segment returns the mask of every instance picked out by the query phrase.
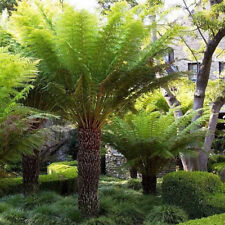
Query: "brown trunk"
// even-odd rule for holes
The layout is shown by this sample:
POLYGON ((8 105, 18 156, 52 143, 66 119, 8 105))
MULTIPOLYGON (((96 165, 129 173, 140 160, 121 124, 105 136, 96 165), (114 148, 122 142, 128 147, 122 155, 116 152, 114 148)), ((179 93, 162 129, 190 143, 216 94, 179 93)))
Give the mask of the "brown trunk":
POLYGON ((156 175, 148 175, 142 174, 142 184, 143 194, 156 194, 156 191, 157 179, 156 175))
POLYGON ((132 167, 130 169, 130 178, 137 179, 137 172, 136 168, 132 167))
POLYGON ((39 182, 38 182, 40 167, 40 153, 38 150, 34 150, 34 154, 32 155, 23 155, 22 158, 23 179, 23 183, 24 193, 25 195, 30 194, 36 193, 39 189, 39 182))
POLYGON ((98 187, 100 172, 100 153, 101 133, 101 129, 83 128, 79 128, 78 133, 79 146, 78 157, 78 203, 79 209, 83 212, 85 216, 89 217, 93 217, 98 216, 99 207, 98 192, 98 187))

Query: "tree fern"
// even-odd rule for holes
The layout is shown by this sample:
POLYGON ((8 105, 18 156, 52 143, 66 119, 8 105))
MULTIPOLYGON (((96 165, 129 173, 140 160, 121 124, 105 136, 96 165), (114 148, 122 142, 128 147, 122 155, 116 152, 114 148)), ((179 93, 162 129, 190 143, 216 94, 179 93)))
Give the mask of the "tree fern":
POLYGON ((83 10, 78 12, 66 4, 62 6, 51 1, 40 2, 31 0, 23 1, 18 4, 17 11, 12 14, 10 31, 32 56, 40 60, 41 79, 39 85, 47 93, 51 102, 54 106, 53 110, 74 123, 78 124, 79 130, 78 134, 80 143, 80 148, 78 156, 79 184, 78 206, 89 216, 96 216, 98 212, 98 199, 97 192, 99 172, 99 151, 101 135, 101 129, 109 115, 125 106, 145 92, 157 87, 171 79, 170 76, 158 79, 154 76, 159 72, 163 73, 167 65, 155 65, 154 58, 160 58, 166 51, 179 29, 176 27, 162 33, 162 37, 155 43, 146 43, 146 40, 150 40, 150 31, 144 22, 145 12, 135 9, 130 9, 127 3, 123 2, 117 3, 105 17, 99 17, 83 10))
POLYGON ((157 111, 148 113, 149 112, 141 111, 136 114, 127 116, 123 119, 116 117, 111 123, 107 125, 104 131, 103 140, 108 144, 112 146, 120 152, 125 155, 129 163, 137 168, 139 172, 143 174, 144 177, 148 176, 153 177, 157 175, 163 167, 169 163, 171 159, 177 156, 181 152, 188 152, 193 153, 189 148, 200 148, 204 138, 205 131, 202 129, 195 129, 208 118, 205 116, 192 123, 193 112, 188 112, 182 117, 175 121, 173 116, 173 112, 172 110, 165 114, 161 114, 157 111), (180 132, 179 130, 184 127, 187 127, 180 132), (195 128, 193 132, 189 132, 194 128, 195 128))
POLYGON ((74 105, 74 115, 71 114, 71 110, 63 111, 64 114, 70 111, 70 116, 71 120, 81 122, 79 118, 86 117, 85 120, 89 120, 91 126, 98 127, 102 126, 104 120, 114 109, 130 99, 135 98, 142 93, 142 90, 151 89, 151 86, 158 85, 154 80, 156 71, 164 69, 161 66, 147 65, 148 61, 152 58, 160 55, 167 50, 168 45, 179 30, 178 28, 172 28, 163 34, 157 43, 149 44, 146 48, 142 50, 143 41, 150 35, 150 32, 144 24, 143 17, 139 17, 135 10, 131 10, 125 2, 121 2, 115 5, 109 13, 104 21, 89 12, 83 11, 75 11, 69 6, 65 5, 63 9, 59 5, 49 9, 50 1, 45 8, 41 3, 35 3, 35 1, 22 1, 17 8, 17 12, 13 13, 11 20, 11 31, 19 41, 29 49, 34 56, 41 59, 41 67, 45 72, 50 71, 46 75, 47 79, 52 82, 51 91, 54 98, 59 98, 59 104, 62 108, 69 104, 74 105), (53 91, 59 91, 59 89, 66 89, 62 98, 63 91, 59 95, 53 91), (96 124, 91 124, 93 120, 96 124), (83 95, 77 93, 83 92, 83 95), (98 117, 97 121, 94 117, 98 117))

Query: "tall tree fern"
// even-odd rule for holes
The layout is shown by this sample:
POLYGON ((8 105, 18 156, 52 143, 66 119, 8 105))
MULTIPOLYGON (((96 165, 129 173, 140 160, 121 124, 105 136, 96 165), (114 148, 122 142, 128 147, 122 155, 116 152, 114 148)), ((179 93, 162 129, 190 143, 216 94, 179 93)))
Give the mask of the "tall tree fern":
POLYGON ((167 49, 174 36, 179 32, 180 28, 175 27, 167 31, 154 43, 149 43, 149 28, 144 23, 144 10, 139 6, 131 10, 125 2, 115 4, 108 13, 106 17, 99 17, 86 11, 77 11, 67 5, 53 4, 49 1, 41 2, 28 0, 20 3, 11 18, 11 31, 19 42, 35 57, 41 59, 40 68, 42 75, 39 84, 43 90, 48 92, 51 99, 52 107, 66 119, 78 124, 78 131, 80 149, 78 155, 78 168, 79 172, 78 185, 78 198, 79 208, 86 214, 90 216, 97 216, 99 206, 97 193, 100 167, 100 153, 101 129, 108 116, 145 92, 167 81, 170 77, 156 79, 155 74, 164 70, 165 65, 155 65, 153 59, 161 57, 167 49))
POLYGON ((105 127, 105 131, 103 137, 104 141, 112 146, 125 156, 130 164, 136 168, 142 175, 143 194, 156 193, 156 176, 169 162, 181 152, 191 151, 186 148, 193 146, 200 148, 199 143, 203 143, 204 130, 199 129, 191 133, 189 132, 198 125, 204 122, 206 118, 205 116, 199 119, 194 123, 190 122, 193 115, 194 114, 189 112, 182 117, 175 121, 173 116, 173 112, 171 111, 165 114, 161 114, 157 111, 148 113, 149 112, 142 111, 136 114, 128 114, 123 119, 116 117, 110 124, 105 127), (179 129, 185 127, 180 133, 179 129))

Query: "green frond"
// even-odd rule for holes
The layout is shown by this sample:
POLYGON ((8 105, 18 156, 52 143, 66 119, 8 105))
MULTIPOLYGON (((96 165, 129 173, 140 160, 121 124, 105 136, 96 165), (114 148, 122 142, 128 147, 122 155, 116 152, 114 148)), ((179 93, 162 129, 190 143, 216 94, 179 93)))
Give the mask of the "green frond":
POLYGON ((40 59, 40 63, 39 68, 41 72, 39 76, 44 78, 43 84, 41 79, 39 79, 42 87, 51 98, 54 103, 52 108, 56 112, 60 112, 63 117, 79 124, 79 126, 92 127, 102 127, 107 117, 116 110, 125 106, 142 94, 168 82, 173 76, 156 79, 156 72, 164 73, 167 65, 163 64, 155 65, 153 59, 163 57, 174 37, 181 29, 177 27, 172 28, 163 33, 156 43, 150 43, 145 48, 146 40, 150 39, 151 32, 144 22, 145 9, 141 7, 131 9, 126 2, 121 2, 114 5, 105 17, 99 17, 84 10, 78 11, 65 4, 63 8, 53 4, 50 0, 45 3, 29 0, 18 4, 17 11, 12 14, 10 28, 15 37, 29 52, 35 58, 40 59))
POLYGON ((197 121, 191 122, 194 112, 190 112, 177 120, 174 119, 173 110, 172 110, 165 114, 161 114, 159 111, 151 112, 141 111, 136 114, 130 114, 122 119, 117 117, 110 123, 106 126, 103 135, 104 142, 112 146, 124 155, 130 161, 136 161, 137 167, 141 172, 145 169, 140 160, 141 159, 147 160, 148 164, 153 164, 155 170, 161 169, 162 164, 155 165, 157 161, 165 164, 167 162, 172 158, 176 156, 181 152, 185 152, 194 145, 195 149, 197 147, 200 149, 204 139, 205 131, 204 129, 198 128, 208 117, 204 116, 197 121))

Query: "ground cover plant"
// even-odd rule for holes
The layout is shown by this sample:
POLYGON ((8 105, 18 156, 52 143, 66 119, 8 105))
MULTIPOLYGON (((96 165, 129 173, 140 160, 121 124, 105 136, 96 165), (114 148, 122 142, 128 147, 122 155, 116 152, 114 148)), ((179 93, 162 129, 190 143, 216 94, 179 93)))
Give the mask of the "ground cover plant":
POLYGON ((100 195, 100 213, 99 218, 88 219, 84 217, 78 209, 77 200, 77 194, 66 196, 62 196, 53 192, 41 192, 38 194, 25 197, 21 194, 12 195, 6 196, 0 199, 0 224, 9 225, 54 225, 52 224, 61 225, 75 225, 79 224, 86 225, 93 225, 97 224, 106 225, 116 225, 114 224, 127 225, 155 224, 155 217, 163 224, 176 224, 180 222, 184 222, 187 218, 186 213, 181 209, 177 207, 164 204, 159 196, 144 196, 141 192, 128 188, 127 180, 122 180, 109 177, 102 177, 100 181, 99 191, 100 195))

